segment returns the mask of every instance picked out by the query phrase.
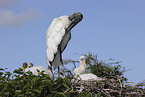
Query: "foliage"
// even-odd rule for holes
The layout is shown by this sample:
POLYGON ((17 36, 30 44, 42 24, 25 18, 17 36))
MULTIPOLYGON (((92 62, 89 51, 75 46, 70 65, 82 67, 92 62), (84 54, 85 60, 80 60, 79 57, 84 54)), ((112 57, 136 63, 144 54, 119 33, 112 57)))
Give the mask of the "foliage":
POLYGON ((123 73, 126 71, 124 66, 123 68, 120 64, 120 62, 110 63, 105 63, 105 61, 109 61, 114 59, 110 59, 103 61, 98 61, 97 55, 92 55, 90 52, 88 55, 84 55, 87 57, 87 61, 86 59, 88 66, 88 68, 90 71, 91 72, 99 77, 105 77, 109 79, 110 79, 114 78, 116 81, 118 79, 115 79, 117 74, 117 77, 118 75, 120 79, 121 77, 121 82, 127 81, 127 79, 128 78, 124 77, 123 73))
MULTIPOLYGON (((100 81, 92 81, 88 82, 79 80, 78 79, 74 79, 73 76, 72 72, 70 70, 64 69, 64 71, 60 73, 62 77, 57 77, 57 75, 54 79, 56 80, 52 80, 49 76, 50 75, 43 74, 43 70, 41 73, 38 69, 39 75, 37 76, 33 75, 32 72, 28 71, 27 74, 23 73, 23 69, 21 68, 18 69, 11 73, 7 71, 7 68, 4 69, 0 68, 0 97, 6 97, 4 96, 11 97, 61 97, 93 97, 97 96, 98 97, 102 96, 106 97, 113 96, 119 97, 117 96, 126 96, 135 95, 132 97, 139 95, 144 95, 145 93, 144 89, 140 87, 140 89, 137 85, 133 87, 134 86, 127 85, 123 82, 127 82, 127 78, 122 74, 125 72, 125 68, 121 66, 119 62, 111 63, 106 63, 103 61, 98 61, 97 56, 98 55, 93 55, 89 53, 88 55, 85 55, 87 60, 85 61, 87 62, 89 71, 98 76, 104 78, 104 80, 100 81), (83 89, 80 93, 80 88, 81 90, 83 85, 83 89)), ((65 64, 71 63, 74 64, 79 61, 69 60, 65 60, 64 63, 65 64)))
POLYGON ((66 74, 66 77, 64 78, 60 77, 56 77, 56 80, 54 81, 49 77, 50 76, 42 73, 44 72, 39 72, 39 74, 38 76, 32 75, 32 72, 26 72, 29 74, 25 75, 27 74, 20 72, 23 70, 20 68, 18 69, 13 72, 17 74, 12 75, 12 73, 6 71, 6 69, 4 69, 0 68, 0 96, 5 96, 10 97, 14 96, 15 97, 71 97, 75 96, 82 97, 82 95, 89 95, 87 96, 91 95, 89 94, 78 93, 73 90, 72 89, 71 82, 71 78, 70 80, 66 74))
MULTIPOLYGON (((86 90, 91 91, 91 93, 101 94, 103 96, 131 96, 129 95, 134 96, 145 95, 145 89, 142 87, 145 85, 145 81, 144 81, 133 86, 130 83, 132 82, 127 82, 128 79, 122 74, 126 71, 128 71, 125 68, 120 65, 120 62, 108 63, 107 62, 112 60, 114 59, 103 60, 105 61, 99 61, 97 55, 94 55, 90 53, 83 55, 86 56, 86 60, 88 71, 94 74, 99 77, 107 79, 99 82, 94 82, 88 83, 90 82, 84 82, 83 85, 85 89, 86 90)), ((64 64, 73 63, 75 67, 75 63, 79 62, 78 61, 74 61, 70 59, 71 60, 65 60, 64 64)), ((83 83, 81 82, 80 84, 79 82, 78 85, 83 83)), ((74 84, 74 86, 77 85, 77 84, 74 84)))

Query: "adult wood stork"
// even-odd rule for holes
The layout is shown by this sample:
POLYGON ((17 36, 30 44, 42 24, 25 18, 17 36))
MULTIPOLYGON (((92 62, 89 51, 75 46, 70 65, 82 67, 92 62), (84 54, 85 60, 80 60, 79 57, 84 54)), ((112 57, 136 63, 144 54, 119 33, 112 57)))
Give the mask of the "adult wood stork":
POLYGON ((62 64, 62 53, 65 49, 68 43, 71 38, 71 29, 83 19, 83 15, 81 13, 77 12, 69 16, 61 16, 57 18, 54 19, 48 28, 47 32, 46 33, 46 37, 47 53, 47 57, 46 57, 48 65, 51 66, 53 66, 55 68, 62 64))

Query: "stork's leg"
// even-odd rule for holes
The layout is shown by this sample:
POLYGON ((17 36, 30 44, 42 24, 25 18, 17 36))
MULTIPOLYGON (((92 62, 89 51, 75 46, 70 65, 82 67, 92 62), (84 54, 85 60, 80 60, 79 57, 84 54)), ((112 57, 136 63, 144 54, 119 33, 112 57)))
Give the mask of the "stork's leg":
MULTIPOLYGON (((54 72, 52 66, 51 67, 50 63, 48 63, 48 68, 51 72, 53 76, 53 79, 52 79, 54 82, 54 72)), ((52 63, 51 62, 51 64, 52 64, 52 63)))
POLYGON ((64 68, 62 63, 61 61, 61 66, 62 67, 58 66, 58 75, 60 78, 60 73, 61 71, 64 75, 64 68))
POLYGON ((58 65, 58 77, 60 77, 60 67, 58 65))
POLYGON ((64 75, 64 69, 62 59, 62 53, 61 48, 59 49, 60 55, 60 61, 61 69, 58 71, 61 71, 64 75))
POLYGON ((64 71, 64 66, 62 60, 61 62, 61 70, 63 74, 63 78, 65 78, 64 71))

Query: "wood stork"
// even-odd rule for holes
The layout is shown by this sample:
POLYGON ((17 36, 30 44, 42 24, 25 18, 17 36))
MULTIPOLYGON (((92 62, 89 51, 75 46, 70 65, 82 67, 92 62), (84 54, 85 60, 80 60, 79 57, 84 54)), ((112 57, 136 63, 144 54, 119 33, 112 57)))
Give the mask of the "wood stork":
POLYGON ((86 73, 88 74, 81 74, 79 77, 82 79, 80 80, 87 81, 92 81, 97 80, 95 81, 103 80, 105 80, 101 78, 96 76, 97 75, 95 75, 91 73, 86 73))
MULTIPOLYGON (((52 80, 53 78, 53 72, 52 74, 53 70, 51 73, 51 70, 46 68, 42 66, 34 66, 33 68, 33 63, 29 63, 29 64, 28 66, 26 62, 24 62, 22 66, 23 72, 27 74, 26 72, 30 71, 30 73, 31 71, 33 75, 38 75, 38 71, 37 70, 41 71, 39 72, 45 71, 42 73, 49 75, 52 80)), ((21 74, 21 76, 22 76, 22 75, 21 74)))
POLYGON ((29 68, 33 67, 33 63, 29 63, 28 68, 29 68))
POLYGON ((80 64, 80 66, 79 67, 74 69, 73 73, 76 78, 77 76, 82 74, 85 73, 86 69, 85 56, 80 56, 79 60, 80 64))
MULTIPOLYGON (((83 92, 82 91, 84 88, 85 87, 81 84, 86 82, 87 82, 87 83, 95 81, 99 81, 104 80, 106 79, 103 79, 99 77, 98 77, 95 75, 91 73, 87 73, 85 72, 86 70, 86 62, 85 64, 86 59, 85 56, 81 56, 79 59, 80 65, 79 67, 74 69, 73 73, 75 78, 79 79, 77 80, 82 80, 78 83, 80 83, 80 88, 79 92, 83 92)), ((75 82, 74 78, 73 80, 72 78, 72 82, 75 82)))
POLYGON ((41 71, 39 72, 45 71, 42 73, 49 75, 51 79, 53 79, 53 75, 50 69, 48 69, 42 66, 33 66, 35 67, 26 68, 24 71, 25 73, 29 71, 30 71, 34 74, 32 75, 38 75, 38 71, 37 70, 41 71))
POLYGON ((27 66, 28 66, 26 62, 24 62, 22 66, 22 68, 23 70, 27 68, 27 66))
POLYGON ((68 43, 71 38, 71 29, 82 20, 83 16, 81 13, 77 12, 69 16, 61 16, 57 18, 54 19, 48 28, 47 32, 46 33, 46 37, 47 53, 46 51, 47 55, 46 60, 47 60, 48 66, 54 66, 52 67, 56 68, 60 65, 62 65, 62 53, 65 49, 68 43))
POLYGON ((103 79, 98 77, 95 75, 91 73, 87 73, 85 72, 86 70, 86 65, 85 60, 86 62, 85 56, 81 56, 79 59, 80 65, 79 67, 74 69, 73 73, 74 73, 75 78, 77 78, 77 76, 79 76, 78 79, 81 78, 81 80, 86 81, 91 81, 94 80, 92 81, 97 80, 103 80, 103 79))

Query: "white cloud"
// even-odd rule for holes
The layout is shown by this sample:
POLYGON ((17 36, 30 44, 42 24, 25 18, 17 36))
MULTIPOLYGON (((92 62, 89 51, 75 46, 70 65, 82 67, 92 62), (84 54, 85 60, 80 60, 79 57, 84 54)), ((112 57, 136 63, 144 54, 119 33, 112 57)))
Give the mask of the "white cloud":
POLYGON ((16 4, 20 1, 18 0, 0 0, 0 7, 8 7, 16 4))
POLYGON ((25 10, 20 13, 14 13, 13 11, 9 10, 0 10, 0 26, 6 25, 11 26, 17 26, 25 24, 24 23, 32 21, 39 17, 41 13, 33 9, 28 9, 26 10, 25 10))

